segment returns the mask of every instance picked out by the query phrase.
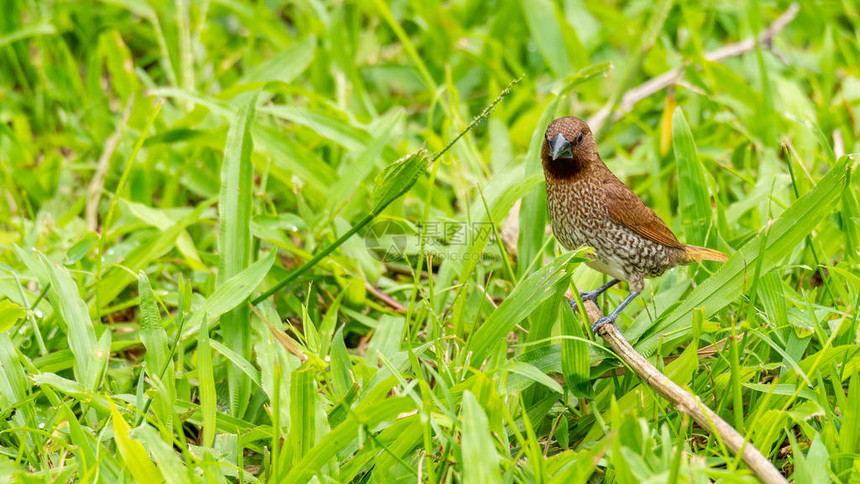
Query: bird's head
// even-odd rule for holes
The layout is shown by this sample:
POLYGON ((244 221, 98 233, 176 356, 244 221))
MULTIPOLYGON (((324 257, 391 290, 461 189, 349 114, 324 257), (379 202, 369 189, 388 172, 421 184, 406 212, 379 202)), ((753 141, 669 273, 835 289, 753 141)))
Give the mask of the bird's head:
POLYGON ((589 127, 584 121, 574 117, 562 117, 551 122, 546 130, 541 153, 544 168, 555 175, 561 177, 568 176, 577 173, 599 159, 595 140, 589 127))

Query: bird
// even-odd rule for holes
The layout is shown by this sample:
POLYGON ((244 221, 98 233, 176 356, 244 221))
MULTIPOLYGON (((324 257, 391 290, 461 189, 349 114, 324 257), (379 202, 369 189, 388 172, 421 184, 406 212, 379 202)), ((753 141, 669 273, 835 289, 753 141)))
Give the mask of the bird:
MULTIPOLYGON (((628 282, 629 293, 615 310, 593 322, 592 331, 596 333, 603 324, 613 324, 629 303, 644 290, 644 278, 657 277, 674 266, 702 261, 725 262, 729 256, 717 250, 681 243, 661 218, 609 170, 599 155, 594 135, 585 121, 569 116, 555 119, 546 129, 540 154, 546 182, 547 205, 553 234, 558 242, 569 251, 585 246, 595 249, 586 265, 610 276, 611 280, 594 290, 581 293, 581 299, 594 301, 604 292, 622 281, 628 282)), ((576 301, 572 298, 570 305, 575 311, 576 301)))

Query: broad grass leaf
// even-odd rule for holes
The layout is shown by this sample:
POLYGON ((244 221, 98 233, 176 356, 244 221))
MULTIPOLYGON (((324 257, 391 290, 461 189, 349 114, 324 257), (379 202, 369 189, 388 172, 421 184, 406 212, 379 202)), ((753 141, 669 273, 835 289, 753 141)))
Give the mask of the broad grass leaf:
POLYGON ((766 394, 770 393, 776 395, 790 396, 796 394, 801 398, 814 401, 817 399, 816 393, 804 383, 800 382, 800 389, 794 384, 786 384, 772 383, 768 384, 754 383, 743 383, 743 386, 752 390, 766 394))
MULTIPOLYGON (((858 450, 858 443, 860 443, 860 373, 856 372, 852 373, 848 383, 848 389, 844 407, 840 409, 842 416, 842 420, 839 431, 838 438, 839 450, 845 454, 856 454, 858 450)), ((837 460, 837 470, 846 470, 850 468, 854 462, 852 458, 843 458, 837 460)))
POLYGON ((391 397, 381 401, 369 400, 373 404, 368 404, 364 401, 358 405, 346 420, 326 434, 313 448, 308 451, 298 464, 291 468, 283 482, 305 483, 322 468, 326 463, 345 447, 353 442, 358 437, 358 429, 360 425, 372 429, 385 422, 398 420, 403 415, 416 409, 416 402, 410 397, 391 397))
POLYGON ((228 103, 195 93, 192 93, 182 89, 170 87, 156 88, 149 91, 151 96, 160 97, 167 97, 190 102, 204 107, 213 113, 229 119, 233 117, 234 111, 228 103))
POLYGON ((590 374, 590 366, 591 362, 587 342, 582 339, 588 338, 571 309, 564 307, 560 309, 561 329, 561 334, 566 337, 561 342, 561 367, 567 388, 577 397, 591 397, 590 374))
POLYGON ((520 361, 511 361, 505 368, 505 370, 514 373, 534 382, 542 385, 557 393, 564 393, 561 385, 533 365, 520 361))
MULTIPOLYGON (((108 354, 99 352, 101 345, 97 340, 94 326, 89 314, 85 303, 79 294, 77 286, 66 269, 50 262, 45 256, 41 255, 43 266, 47 269, 51 283, 51 287, 47 294, 56 312, 66 325, 66 335, 70 349, 75 356, 74 367, 76 380, 89 390, 95 390, 107 360, 108 354)), ((103 333, 110 337, 110 332, 103 333)))
POLYGON ((137 441, 141 442, 149 452, 167 484, 192 484, 196 482, 189 470, 180 459, 178 454, 171 445, 162 440, 154 428, 148 425, 143 425, 130 431, 130 436, 137 441))
POLYGON ((554 464, 553 460, 566 456, 567 463, 553 473, 551 483, 556 484, 581 483, 589 482, 589 478, 598 468, 594 463, 599 461, 601 457, 606 451, 610 442, 610 438, 604 438, 598 442, 592 447, 579 452, 569 451, 558 454, 550 459, 547 465, 551 470, 554 464))
MULTIPOLYGON (((546 232, 546 222, 547 204, 544 184, 540 184, 532 189, 529 193, 522 198, 519 214, 519 231, 517 245, 517 275, 520 279, 525 276, 525 272, 533 263, 535 258, 542 257, 540 252, 546 232)), ((535 174, 542 173, 540 154, 546 128, 554 116, 561 97, 554 97, 547 105, 532 135, 523 170, 526 177, 535 174)), ((534 263, 534 267, 539 267, 541 263, 534 263)))
POLYGON ((529 0, 522 3, 523 12, 530 31, 539 51, 557 78, 564 77, 573 72, 565 41, 556 11, 556 4, 549 0, 529 0))
POLYGON ((131 52, 118 31, 112 29, 103 32, 100 36, 98 49, 103 57, 105 67, 110 76, 110 85, 120 99, 127 99, 140 91, 140 84, 134 70, 133 56, 131 52))
POLYGON ((137 482, 163 482, 164 478, 161 473, 149 457, 147 452, 143 445, 138 441, 131 438, 129 434, 129 426, 117 409, 115 405, 111 402, 111 412, 113 427, 113 438, 116 443, 119 453, 131 474, 137 482))
POLYGON ((97 283, 95 290, 97 294, 89 300, 89 309, 91 314, 95 314, 97 301, 101 308, 113 302, 120 293, 130 284, 135 281, 137 272, 145 269, 152 261, 161 257, 175 247, 177 239, 185 232, 186 227, 198 221, 203 213, 216 200, 209 200, 199 204, 194 211, 178 220, 172 227, 148 237, 125 257, 122 263, 123 267, 115 267, 108 269, 97 283))
POLYGON ((38 281, 40 285, 44 286, 51 283, 50 278, 50 272, 42 262, 40 258, 41 254, 37 249, 33 248, 24 249, 15 244, 14 249, 16 254, 21 261, 38 281))
POLYGON ((61 377, 54 373, 41 373, 30 376, 30 378, 36 386, 47 385, 69 396, 81 401, 86 401, 88 405, 102 412, 109 413, 110 409, 109 402, 100 395, 86 388, 80 383, 76 381, 61 377))
POLYGON ((705 179, 704 170, 698 158, 692 134, 680 106, 674 110, 672 125, 672 140, 678 176, 678 195, 679 205, 684 231, 684 241, 692 245, 704 246, 711 220, 711 208, 709 190, 705 179))
MULTIPOLYGON (((860 256, 860 216, 860 212, 855 194, 858 190, 847 189, 843 191, 842 204, 839 223, 843 235, 846 258, 856 262, 860 256)), ((849 176, 849 186, 851 181, 849 176)))
POLYGON ((300 462, 316 443, 316 398, 317 392, 315 382, 317 371, 312 365, 306 364, 292 372, 290 383, 290 415, 291 427, 282 458, 283 465, 279 465, 279 469, 291 469, 300 462))
POLYGON ((165 366, 168 355, 168 348, 167 335, 162 322, 158 307, 155 300, 149 280, 145 273, 141 271, 138 276, 138 290, 140 301, 139 307, 140 315, 140 338, 146 349, 145 359, 148 371, 158 377, 161 369, 165 366))
POLYGON ((98 241, 98 235, 94 232, 86 232, 67 252, 64 262, 66 265, 73 264, 84 258, 98 241))
POLYGON ((16 41, 33 37, 39 36, 56 34, 56 28, 47 21, 41 21, 41 22, 30 24, 0 37, 0 48, 4 47, 16 41))
POLYGON ((320 324, 319 331, 321 346, 320 354, 327 354, 329 351, 329 347, 332 343, 332 338, 335 331, 335 327, 337 323, 337 318, 342 299, 343 299, 346 292, 342 292, 337 295, 328 308, 320 324))
POLYGON ((462 455, 462 476, 464 484, 474 484, 501 483, 501 478, 499 464, 499 457, 491 436, 487 417, 477 400, 471 391, 467 390, 463 392, 461 420, 462 432, 460 447, 462 455))
POLYGON ((215 350, 233 364, 233 366, 241 370, 257 387, 261 387, 261 379, 259 371, 247 360, 237 353, 235 352, 225 345, 215 340, 210 340, 210 347, 215 350))
MULTIPOLYGON (((68 421, 68 433, 70 442, 76 446, 76 450, 82 459, 89 463, 93 463, 97 462, 96 451, 98 444, 94 435, 84 428, 79 420, 77 415, 71 410, 66 402, 60 401, 58 407, 60 416, 68 421)), ((103 473, 106 480, 110 480, 116 482, 119 478, 117 474, 120 472, 121 466, 117 458, 112 455, 105 459, 105 463, 97 467, 84 467, 79 470, 80 475, 85 478, 88 473, 96 474, 95 472, 103 473)), ((105 414, 109 413, 111 409, 107 408, 105 414)))
MULTIPOLYGON (((122 198, 120 201, 124 209, 142 221, 160 230, 165 230, 171 227, 175 224, 176 220, 192 212, 192 208, 184 208, 164 210, 148 206, 144 204, 130 201, 122 198)), ((186 229, 179 236, 176 241, 176 247, 192 267, 196 270, 207 270, 206 266, 202 263, 193 240, 186 229)))
POLYGON ((167 335, 148 278, 142 270, 138 277, 138 290, 140 301, 139 307, 140 315, 140 337, 146 349, 145 359, 147 373, 152 381, 161 384, 155 386, 159 394, 155 396, 154 407, 156 414, 166 428, 167 435, 172 434, 173 424, 173 403, 176 397, 176 392, 173 361, 169 359, 169 352, 167 335))
MULTIPOLYGON (((252 238, 250 228, 253 206, 253 166, 251 158, 254 149, 251 131, 255 115, 257 93, 253 93, 242 106, 232 121, 227 137, 221 171, 221 188, 219 198, 219 218, 220 224, 218 247, 220 256, 217 279, 218 288, 230 279, 245 270, 252 261, 252 238)), ((221 328, 226 346, 244 358, 250 357, 251 348, 250 331, 250 307, 241 304, 221 315, 221 328)), ((250 396, 250 382, 238 366, 233 365, 228 368, 228 381, 231 416, 242 416, 250 396)))
POLYGON ((288 48, 271 56, 263 62, 254 66, 246 72, 238 82, 238 84, 257 83, 263 83, 271 81, 280 81, 288 84, 305 71, 313 59, 317 40, 312 34, 295 43, 288 48))
POLYGON ((280 130, 267 126, 258 124, 252 130, 256 150, 270 158, 272 162, 271 172, 273 177, 279 178, 286 184, 292 184, 291 178, 295 176, 322 195, 334 183, 337 178, 331 167, 315 154, 301 145, 299 141, 291 139, 280 130))
POLYGON ((342 400, 354 383, 352 372, 352 364, 344 342, 343 327, 334 335, 331 345, 331 352, 330 356, 332 380, 334 394, 336 401, 342 400))
POLYGON ((770 271, 760 278, 758 289, 758 295, 766 311, 765 312, 771 320, 770 322, 775 326, 781 328, 788 325, 788 312, 783 283, 777 271, 770 271))
POLYGON ((197 341, 197 355, 198 387, 203 426, 202 446, 211 448, 215 440, 215 436, 217 416, 217 400, 214 377, 214 367, 207 323, 205 316, 200 323, 197 341))
POLYGON ((417 447, 421 444, 424 432, 420 416, 416 414, 399 419, 378 434, 378 441, 385 445, 386 450, 381 453, 376 449, 368 449, 370 456, 369 462, 374 465, 372 478, 384 483, 391 474, 401 474, 407 469, 413 472, 417 472, 417 466, 410 465, 409 459, 415 454, 417 447))
POLYGON ((677 308, 657 325, 639 334, 627 334, 628 339, 639 338, 634 347, 644 355, 651 355, 661 343, 665 345, 686 336, 691 328, 689 321, 693 308, 705 307, 705 318, 709 318, 742 295, 749 270, 755 267, 760 253, 764 258, 761 267, 761 273, 766 273, 775 267, 777 263, 789 255, 794 249, 831 211, 845 186, 849 171, 857 165, 851 157, 843 157, 819 182, 811 191, 794 202, 773 224, 767 237, 767 247, 761 251, 762 233, 747 243, 736 253, 714 274, 691 292, 677 308))
MULTIPOLYGON (((332 114, 307 110, 293 106, 272 105, 260 107, 258 111, 308 128, 325 138, 347 149, 359 152, 363 150, 373 141, 374 137, 365 127, 352 124, 344 120, 350 117, 345 113, 339 113, 339 117, 332 114)), ((398 158, 398 154, 391 148, 383 149, 383 156, 389 160, 398 158)))
MULTIPOLYGON (((788 435, 793 453, 795 466, 793 476, 795 482, 807 484, 827 484, 831 482, 828 463, 830 456, 820 434, 815 434, 805 456, 802 449, 799 445, 795 437, 791 432, 788 435)), ((856 452, 855 448, 852 452, 856 452)))
MULTIPOLYGON (((541 411, 540 405, 533 405, 522 415, 521 419, 526 435, 525 453, 532 466, 535 482, 546 482, 546 464, 541 451, 541 446, 532 423, 532 418, 536 422, 540 422, 546 415, 546 411, 541 411)), ((549 397, 539 403, 552 402, 549 397)), ((524 405, 524 400, 521 395, 521 404, 524 405)))
POLYGON ((185 326, 190 329, 184 335, 192 334, 197 331, 197 327, 205 315, 213 319, 243 303, 264 279, 275 260, 276 252, 266 257, 257 261, 219 286, 206 300, 204 304, 196 310, 194 314, 185 326))
POLYGON ((0 332, 0 366, 3 370, 0 374, 0 408, 6 409, 14 406, 16 410, 7 420, 20 428, 26 425, 35 426, 35 406, 32 401, 23 403, 31 386, 25 375, 24 370, 9 334, 5 332, 0 332))
POLYGON ((503 340, 517 324, 528 316, 540 303, 556 294, 560 284, 566 284, 569 274, 566 268, 577 252, 570 252, 559 257, 551 263, 541 268, 519 283, 505 300, 493 312, 468 341, 466 350, 472 352, 472 364, 479 366, 489 355, 490 350, 503 340))
MULTIPOLYGON (((655 408, 664 408, 668 403, 651 390, 645 388, 645 383, 640 383, 630 390, 617 400, 617 408, 624 413, 636 410, 641 414, 646 416, 655 415, 655 408)), ((699 362, 697 353, 698 347, 694 344, 690 344, 679 357, 670 363, 661 372, 672 381, 682 386, 688 385, 694 372, 698 369, 699 362)), ((599 423, 595 423, 584 438, 583 442, 589 442, 599 439, 604 433, 604 427, 599 423)))
POLYGON ((17 321, 27 316, 27 310, 10 299, 5 299, 0 302, 0 332, 5 332, 18 322, 17 321))
POLYGON ((256 95, 252 95, 239 111, 233 121, 227 137, 221 174, 222 185, 219 200, 220 229, 219 236, 220 263, 218 281, 225 281, 245 268, 250 263, 250 243, 251 239, 249 225, 252 207, 253 169, 251 162, 253 147, 251 128, 255 113, 256 95))

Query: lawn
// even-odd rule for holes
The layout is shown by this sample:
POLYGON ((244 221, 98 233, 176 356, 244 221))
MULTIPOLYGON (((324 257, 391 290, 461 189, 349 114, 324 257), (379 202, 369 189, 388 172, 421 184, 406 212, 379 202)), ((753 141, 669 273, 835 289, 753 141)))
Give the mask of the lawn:
MULTIPOLYGON (((0 482, 426 482, 758 482, 750 470, 722 441, 649 389, 567 305, 565 293, 594 289, 609 279, 583 265, 589 250, 565 251, 551 235, 539 152, 546 127, 553 118, 572 115, 589 121, 606 165, 650 206, 684 242, 724 251, 731 259, 677 268, 654 278, 617 321, 621 331, 639 353, 737 429, 788 478, 798 483, 860 482, 860 212, 858 208, 860 129, 860 7, 852 0, 717 2, 539 0, 485 1, 4 0, 0 32, 0 482)), ((598 300, 604 313, 617 306, 628 293, 622 284, 598 300)))

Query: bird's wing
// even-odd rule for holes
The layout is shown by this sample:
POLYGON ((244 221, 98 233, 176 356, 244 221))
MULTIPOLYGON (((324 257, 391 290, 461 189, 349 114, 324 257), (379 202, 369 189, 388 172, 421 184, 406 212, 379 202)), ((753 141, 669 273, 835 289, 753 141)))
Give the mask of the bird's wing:
MULTIPOLYGON (((603 183, 602 189, 608 210, 609 218, 615 222, 625 226, 639 235, 660 244, 670 247, 683 247, 673 233, 656 213, 643 203, 641 199, 626 186, 616 178, 615 183, 603 183)), ((610 172, 611 177, 615 178, 610 172)))

